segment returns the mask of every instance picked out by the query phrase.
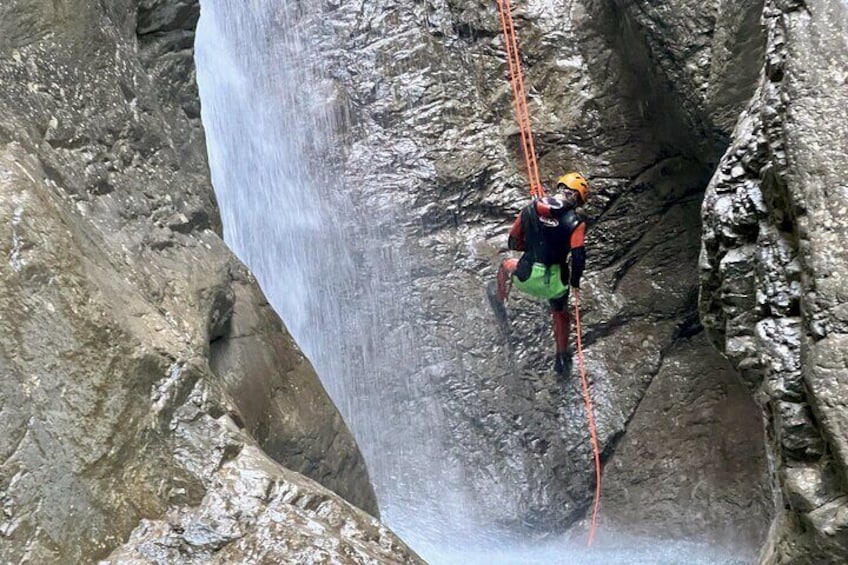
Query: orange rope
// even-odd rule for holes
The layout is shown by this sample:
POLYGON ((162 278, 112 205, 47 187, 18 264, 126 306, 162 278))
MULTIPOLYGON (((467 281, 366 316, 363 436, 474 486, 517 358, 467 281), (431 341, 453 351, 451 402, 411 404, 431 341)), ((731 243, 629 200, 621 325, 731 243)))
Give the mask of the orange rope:
MULTIPOLYGON (((511 10, 510 0, 498 0, 499 12, 503 33, 517 122, 519 126, 520 139, 529 181, 531 196, 540 198, 546 195, 541 182, 527 103, 521 62, 511 10)), ((579 308, 579 291, 574 288, 574 301, 577 332, 578 357, 584 398, 590 430, 596 473, 596 483, 588 545, 591 546, 595 535, 601 490, 601 471, 599 446, 593 408, 585 368, 582 346, 582 332, 579 308)))
POLYGON ((539 171, 526 98, 521 62, 511 10, 510 0, 498 0, 499 13, 503 32, 514 102, 516 117, 519 127, 520 139, 529 181, 531 196, 540 198, 544 196, 544 189, 540 181, 539 171))
POLYGON ((582 331, 579 306, 579 290, 574 288, 574 301, 578 355, 584 401, 586 408, 591 437, 591 443, 594 455, 596 485, 592 511, 591 523, 588 541, 588 546, 592 545, 595 534, 601 491, 601 470, 599 446, 593 406, 591 399, 584 361, 582 343, 582 331))

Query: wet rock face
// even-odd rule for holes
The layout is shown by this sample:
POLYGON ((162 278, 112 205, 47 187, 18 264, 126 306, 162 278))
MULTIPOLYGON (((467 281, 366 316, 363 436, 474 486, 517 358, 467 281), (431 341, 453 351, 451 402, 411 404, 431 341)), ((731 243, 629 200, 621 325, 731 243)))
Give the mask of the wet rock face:
POLYGON ((344 562, 370 564, 393 563, 424 564, 422 560, 376 519, 313 482, 276 464, 255 446, 246 446, 239 452, 226 454, 210 481, 204 497, 197 505, 174 507, 160 520, 143 519, 126 542, 100 562, 118 564, 181 563, 190 564, 344 562))
POLYGON ((714 350, 702 332, 688 340, 681 340, 668 353, 662 366, 627 426, 627 431, 605 471, 602 512, 603 524, 614 529, 624 528, 636 534, 652 535, 661 530, 670 538, 703 539, 716 546, 733 548, 752 561, 769 525, 762 517, 770 515, 772 502, 767 483, 762 481, 752 489, 750 477, 761 477, 766 464, 761 435, 755 433, 715 435, 716 429, 737 429, 752 432, 763 426, 760 411, 747 393, 730 363, 714 350))
MULTIPOLYGON (((0 284, 0 561, 86 562, 109 554, 143 519, 154 521, 169 513, 182 515, 181 528, 197 527, 188 508, 200 503, 248 537, 267 535, 301 541, 309 533, 280 529, 272 514, 264 513, 261 530, 249 522, 247 504, 220 485, 260 477, 280 493, 290 488, 333 506, 333 518, 323 522, 331 529, 350 516, 350 527, 333 535, 343 543, 359 544, 363 555, 387 555, 396 545, 362 514, 316 484, 258 456, 239 456, 261 445, 272 459, 308 476, 376 515, 376 502, 358 449, 315 375, 245 269, 224 246, 208 174, 192 62, 193 27, 199 14, 197 2, 44 3, 21 0, 3 4, 0 32, 0 284), (368 547, 371 539, 380 540, 381 549, 368 547)), ((306 505, 299 510, 300 525, 320 513, 322 507, 306 505)), ((283 509, 269 497, 267 508, 283 509)))
MULTIPOLYGON (((460 462, 476 505, 490 522, 543 530, 564 528, 583 513, 592 495, 592 467, 583 406, 575 378, 560 384, 551 371, 553 346, 548 309, 515 293, 510 299, 506 324, 498 324, 483 291, 492 280, 510 222, 527 200, 527 184, 518 167, 521 161, 495 3, 451 2, 404 3, 387 1, 355 6, 328 4, 319 18, 332 26, 314 23, 330 76, 346 98, 343 165, 347 186, 363 187, 353 196, 378 226, 384 253, 400 264, 397 286, 421 356, 406 360, 406 386, 416 389, 412 412, 437 413, 448 423, 443 442, 447 460, 460 462)), ((580 170, 590 178, 588 261, 582 299, 587 364, 594 386, 604 460, 608 460, 674 346, 700 331, 696 310, 701 196, 737 114, 754 89, 758 64, 747 61, 748 45, 763 45, 757 2, 676 3, 683 12, 649 4, 589 2, 537 3, 521 7, 516 16, 543 179, 547 184, 567 170, 580 170)), ((732 490, 750 504, 766 474, 762 458, 754 457, 747 483, 732 490)), ((716 417, 713 433, 761 437, 761 426, 742 431, 716 417)), ((700 347, 674 349, 695 373, 703 369, 700 347)), ((727 519, 753 520, 739 514, 709 521, 722 530, 727 519)), ((719 477, 710 476, 709 486, 725 494, 719 477)), ((745 393, 737 388, 730 393, 741 407, 745 393)), ((768 516, 753 517, 760 531, 768 516)))
POLYGON ((698 134, 701 143, 720 147, 727 139, 751 94, 751 87, 760 71, 764 45, 761 24, 763 0, 714 0, 707 2, 680 0, 659 3, 642 0, 632 2, 619 0, 611 3, 623 26, 641 37, 657 70, 668 79, 669 87, 680 110, 686 117, 689 128, 698 134))
POLYGON ((842 478, 846 473, 844 412, 845 380, 845 246, 846 204, 844 191, 848 162, 843 148, 848 135, 843 109, 848 101, 845 80, 846 35, 848 31, 848 14, 844 3, 827 1, 766 3, 765 20, 768 30, 768 45, 761 82, 733 135, 733 140, 709 186, 703 209, 705 230, 701 261, 701 313, 714 344, 737 366, 766 416, 776 491, 782 495, 777 516, 762 558, 763 562, 823 563, 844 561, 848 551, 846 540, 846 494, 842 478))

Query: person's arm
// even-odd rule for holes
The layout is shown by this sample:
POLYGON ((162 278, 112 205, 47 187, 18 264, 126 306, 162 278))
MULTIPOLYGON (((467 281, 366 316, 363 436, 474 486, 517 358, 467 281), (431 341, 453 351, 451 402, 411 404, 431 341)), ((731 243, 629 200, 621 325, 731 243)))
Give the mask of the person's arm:
POLYGON ((579 288, 581 279, 585 266, 586 253, 584 243, 586 222, 581 222, 572 233, 570 242, 571 248, 571 263, 570 285, 574 288, 579 288))
POLYGON ((523 210, 517 216, 510 230, 507 245, 510 250, 521 251, 525 251, 525 237, 522 218, 523 210))

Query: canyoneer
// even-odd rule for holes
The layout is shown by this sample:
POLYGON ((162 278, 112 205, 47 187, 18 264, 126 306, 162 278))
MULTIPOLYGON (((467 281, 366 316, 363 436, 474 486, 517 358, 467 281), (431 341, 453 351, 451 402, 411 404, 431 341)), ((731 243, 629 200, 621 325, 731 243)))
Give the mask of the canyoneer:
POLYGON ((573 350, 570 346, 571 316, 567 305, 571 287, 578 293, 586 259, 584 243, 586 223, 580 207, 587 202, 589 186, 585 178, 577 172, 570 172, 558 178, 555 195, 535 198, 519 212, 509 232, 507 246, 509 250, 522 251, 520 258, 507 258, 501 264, 497 273, 496 294, 493 301, 499 316, 505 316, 504 304, 512 286, 533 297, 548 300, 551 308, 555 348, 554 370, 558 375, 569 376, 573 365, 573 350))

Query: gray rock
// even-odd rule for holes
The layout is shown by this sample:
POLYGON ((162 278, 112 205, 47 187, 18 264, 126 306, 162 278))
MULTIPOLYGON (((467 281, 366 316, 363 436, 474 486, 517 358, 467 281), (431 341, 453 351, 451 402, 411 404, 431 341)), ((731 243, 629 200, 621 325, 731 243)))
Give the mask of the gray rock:
POLYGON ((738 116, 749 100, 751 89, 759 74, 765 46, 765 38, 761 28, 762 0, 715 0, 708 2, 681 0, 659 3, 640 0, 635 2, 614 1, 618 15, 626 25, 633 26, 644 40, 652 62, 670 86, 672 94, 682 109, 691 128, 701 134, 706 141, 727 138, 735 126, 738 116))
POLYGON ((767 525, 765 520, 748 518, 766 516, 770 513, 771 495, 764 481, 753 490, 747 477, 763 477, 767 466, 761 438, 754 433, 745 437, 715 436, 715 430, 726 428, 755 430, 761 421, 759 410, 727 361, 712 349, 702 333, 690 340, 678 342, 663 360, 663 364, 627 426, 627 431, 606 467, 601 518, 617 531, 650 535, 662 530, 664 537, 691 540, 726 547, 735 547, 752 559, 758 546, 765 536, 767 525))
POLYGON ((774 488, 783 501, 760 560, 765 563, 842 563, 848 554, 845 530, 845 490, 833 477, 845 474, 844 375, 845 330, 841 312, 845 267, 840 251, 845 243, 846 202, 843 192, 848 165, 844 152, 836 149, 848 139, 848 124, 839 117, 848 99, 844 75, 845 44, 848 22, 844 3, 824 1, 803 2, 766 2, 765 20, 769 34, 762 81, 734 133, 733 141, 711 182, 704 204, 705 237, 702 251, 701 316, 714 342, 737 365, 764 411, 769 431, 769 450, 776 472, 774 488), (758 304, 742 317, 722 289, 740 276, 726 269, 724 257, 753 246, 757 250, 733 271, 747 271, 749 291, 758 304), (731 344, 744 340, 742 348, 731 344))
MULTIPOLYGON (((194 77, 192 45, 197 2, 57 3, 18 1, 0 8, 0 219, 0 379, 0 562, 87 562, 106 556, 134 530, 172 513, 190 514, 195 506, 217 495, 216 510, 246 536, 296 539, 305 556, 316 537, 306 532, 321 508, 304 509, 297 526, 286 526, 266 515, 262 528, 238 517, 250 505, 216 482, 222 472, 233 485, 255 473, 305 499, 316 497, 333 509, 328 529, 350 518, 350 526, 334 535, 341 553, 352 543, 364 562, 397 554, 396 560, 415 559, 359 511, 294 472, 303 472, 376 516, 376 502, 360 452, 313 371, 268 305, 256 284, 222 242, 218 214, 209 179, 194 77), (291 472, 256 455, 245 458, 258 445, 291 472)), ((203 521, 183 522, 201 546, 203 521)), ((213 546, 231 534, 209 533, 213 546)))
MULTIPOLYGON (((177 553, 197 562, 285 557, 258 553, 277 542, 299 559, 410 560, 415 558, 362 513, 260 455, 248 433, 275 459, 312 477, 369 511, 377 508, 360 455, 320 385, 246 272, 225 250, 206 168, 191 50, 197 3, 153 0, 110 4, 17 2, 4 7, 0 33, 0 168, 3 274, 0 286, 0 369, 11 386, 0 387, 0 530, 3 560, 76 561, 104 557, 133 532, 111 560, 170 560, 177 553)), ((565 11, 540 2, 517 15, 545 181, 568 169, 582 169, 591 179, 589 266, 583 296, 586 356, 598 406, 598 421, 616 509, 627 516, 627 477, 638 473, 640 437, 680 443, 678 469, 692 469, 711 455, 690 443, 704 437, 745 437, 745 452, 727 458, 727 466, 759 460, 759 424, 748 418, 738 390, 727 418, 706 418, 703 425, 657 428, 644 420, 668 400, 674 414, 693 403, 712 415, 729 380, 713 359, 678 344, 699 332, 695 304, 714 344, 731 360, 764 412, 781 502, 763 561, 838 562, 845 557, 845 493, 836 477, 845 475, 844 300, 844 122, 831 119, 844 110, 844 6, 837 1, 768 2, 764 75, 715 171, 727 135, 753 90, 764 44, 758 2, 571 2, 565 11), (714 171, 704 203, 702 254, 698 216, 703 185, 714 171), (677 398, 669 383, 691 386, 693 397, 677 398), (693 383, 686 375, 719 375, 693 383)), ((544 530, 564 528, 582 516, 591 497, 592 462, 576 380, 558 383, 550 372, 549 316, 542 306, 516 296, 510 300, 507 324, 498 326, 481 292, 492 276, 508 223, 526 197, 493 5, 457 2, 405 4, 388 0, 361 5, 327 4, 309 25, 327 55, 329 78, 337 92, 343 148, 327 159, 343 159, 346 185, 365 187, 353 204, 378 214, 384 256, 401 255, 404 320, 423 354, 408 363, 406 379, 418 394, 396 411, 445 417, 445 458, 463 467, 486 520, 544 530), (502 485, 523 485, 518 495, 502 485)), ((757 503, 763 466, 753 463, 731 489, 733 500, 752 505, 749 516, 717 501, 691 520, 713 536, 735 527, 750 544, 769 515, 757 503)), ((666 503, 641 489, 646 533, 668 528, 657 516, 666 503)), ((645 464, 656 491, 686 492, 692 484, 650 466, 645 464)), ((707 466, 710 488, 698 504, 725 490, 707 466)), ((386 437, 384 449, 409 450, 402 438, 386 437)))
POLYGON ((375 518, 345 502, 333 493, 301 475, 283 468, 236 430, 234 423, 224 416, 215 421, 208 417, 187 412, 176 423, 178 440, 188 438, 189 442, 181 446, 181 453, 207 460, 209 453, 219 453, 219 463, 205 479, 205 494, 199 503, 189 506, 174 504, 161 519, 142 519, 127 541, 99 563, 198 563, 305 563, 338 562, 371 564, 394 563, 425 563, 375 518), (221 427, 232 431, 221 434, 221 427))
MULTIPOLYGON (((509 223, 527 199, 495 7, 461 2, 408 4, 390 1, 303 11, 298 22, 316 42, 323 66, 345 108, 338 168, 346 187, 362 187, 348 195, 372 224, 351 228, 352 233, 379 233, 379 250, 358 249, 381 268, 358 285, 377 291, 379 302, 396 304, 403 316, 385 332, 384 351, 409 352, 409 339, 421 354, 387 370, 393 381, 363 383, 391 400, 409 390, 397 413, 388 407, 386 419, 403 422, 407 413, 434 415, 445 424, 433 442, 446 460, 463 470, 450 489, 468 491, 482 523, 554 532, 576 522, 591 504, 593 468, 579 386, 574 378, 561 385, 551 371, 553 346, 547 307, 515 294, 509 300, 506 323, 499 323, 483 293, 494 274, 509 223), (404 374, 402 386, 394 381, 398 370, 404 374)), ((588 266, 582 299, 587 364, 594 389, 604 460, 613 452, 677 340, 697 333, 697 280, 701 196, 739 112, 754 91, 760 63, 757 48, 749 61, 749 46, 765 44, 757 3, 673 4, 574 2, 564 7, 543 2, 529 5, 516 14, 543 180, 548 184, 565 171, 578 168, 590 178, 588 266)), ((757 305, 746 267, 725 291, 741 316, 757 305)), ((395 427, 388 435, 363 419, 353 427, 367 430, 386 451, 404 452, 409 443, 395 427)), ((762 425, 749 419, 745 430, 715 418, 713 434, 762 438, 762 425)), ((744 520, 758 533, 769 518, 766 508, 761 516, 714 515, 711 521, 744 520)), ((758 492, 766 477, 762 465, 738 486, 738 492, 758 492)), ((393 495, 390 471, 375 469, 379 481, 393 495)), ((755 214, 759 202, 750 199, 737 214, 755 214)), ((710 366, 693 352, 692 372, 710 366)), ((356 352, 355 342, 342 349, 356 352)))

